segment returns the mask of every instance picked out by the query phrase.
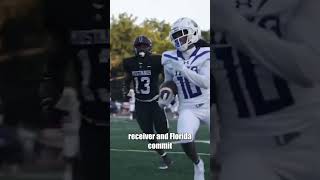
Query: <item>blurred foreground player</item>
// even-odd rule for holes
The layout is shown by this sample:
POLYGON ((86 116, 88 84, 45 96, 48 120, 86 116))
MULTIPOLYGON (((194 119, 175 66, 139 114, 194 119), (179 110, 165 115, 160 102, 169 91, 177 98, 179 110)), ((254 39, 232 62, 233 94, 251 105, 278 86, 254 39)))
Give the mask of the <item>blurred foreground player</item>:
POLYGON ((236 1, 228 0, 216 0, 211 3, 212 16, 213 20, 211 26, 215 32, 214 36, 217 60, 214 67, 214 76, 216 81, 218 110, 221 120, 221 139, 218 156, 221 163, 221 180, 318 180, 320 176, 320 159, 319 155, 320 149, 320 120, 320 75, 319 71, 320 65, 320 22, 318 18, 320 14, 320 0, 285 0, 281 1, 273 0, 241 0, 236 1))
POLYGON ((69 60, 75 65, 78 82, 78 86, 80 103, 81 123, 80 130, 80 166, 83 179, 88 180, 105 180, 109 178, 108 168, 109 162, 109 145, 108 138, 109 134, 108 119, 109 115, 108 108, 109 93, 108 86, 109 77, 108 68, 108 50, 109 46, 108 42, 107 23, 108 22, 106 1, 91 0, 77 1, 62 1, 49 0, 46 5, 46 23, 51 35, 51 46, 49 50, 49 60, 47 64, 45 74, 41 88, 42 106, 47 113, 55 105, 61 94, 64 82, 64 70, 67 65, 69 60))
MULTIPOLYGON (((159 107, 157 102, 158 98, 159 88, 159 75, 162 74, 161 56, 151 55, 152 43, 150 39, 145 36, 137 36, 134 42, 135 56, 125 59, 123 65, 124 69, 126 73, 125 90, 125 94, 128 94, 130 87, 132 81, 134 86, 135 101, 135 105, 136 115, 137 121, 143 133, 149 134, 153 134, 157 133, 161 134, 168 133, 168 123, 165 115, 163 110, 159 107)), ((167 169, 172 163, 172 162, 165 151, 161 149, 157 149, 156 152, 161 156, 162 160, 159 169, 167 169)), ((159 142, 155 139, 149 141, 149 143, 155 143, 159 142)))

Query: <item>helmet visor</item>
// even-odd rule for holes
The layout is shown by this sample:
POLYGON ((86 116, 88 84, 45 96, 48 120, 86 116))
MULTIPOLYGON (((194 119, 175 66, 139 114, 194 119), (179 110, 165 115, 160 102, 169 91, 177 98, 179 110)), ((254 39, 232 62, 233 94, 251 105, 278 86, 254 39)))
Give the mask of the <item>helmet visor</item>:
POLYGON ((188 39, 188 30, 186 29, 181 29, 183 30, 179 30, 175 32, 171 35, 171 39, 173 40, 176 47, 180 47, 186 43, 187 43, 188 39))
POLYGON ((140 43, 138 44, 136 44, 135 47, 136 49, 141 50, 146 50, 146 52, 149 48, 148 44, 140 43))

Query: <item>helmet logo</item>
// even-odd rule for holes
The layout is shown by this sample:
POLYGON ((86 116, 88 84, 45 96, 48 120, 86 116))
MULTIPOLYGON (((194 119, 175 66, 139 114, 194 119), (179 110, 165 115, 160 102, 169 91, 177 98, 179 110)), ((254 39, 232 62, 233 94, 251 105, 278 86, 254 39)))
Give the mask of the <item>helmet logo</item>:
POLYGON ((193 20, 191 20, 191 23, 195 26, 193 27, 198 27, 197 23, 193 20))

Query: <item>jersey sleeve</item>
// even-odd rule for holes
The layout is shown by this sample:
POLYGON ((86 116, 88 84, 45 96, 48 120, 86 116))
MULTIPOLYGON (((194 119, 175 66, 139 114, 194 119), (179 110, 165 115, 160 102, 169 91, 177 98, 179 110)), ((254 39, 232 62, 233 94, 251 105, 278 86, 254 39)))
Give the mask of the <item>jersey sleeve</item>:
POLYGON ((164 68, 164 82, 167 81, 172 81, 173 79, 173 75, 170 73, 169 68, 168 70, 165 66, 164 68))
POLYGON ((124 72, 127 73, 128 71, 128 59, 124 59, 122 64, 124 72))
POLYGON ((155 65, 161 74, 162 71, 163 73, 163 67, 161 62, 162 58, 160 55, 156 55, 155 58, 155 65))
POLYGON ((173 76, 170 70, 168 65, 165 64, 166 59, 167 60, 165 56, 165 53, 163 53, 161 59, 161 66, 163 66, 164 78, 164 82, 167 81, 171 81, 173 80, 173 76))
POLYGON ((164 70, 162 65, 161 60, 162 59, 160 55, 155 55, 154 57, 154 61, 153 65, 154 65, 156 70, 158 74, 160 74, 164 76, 164 70))

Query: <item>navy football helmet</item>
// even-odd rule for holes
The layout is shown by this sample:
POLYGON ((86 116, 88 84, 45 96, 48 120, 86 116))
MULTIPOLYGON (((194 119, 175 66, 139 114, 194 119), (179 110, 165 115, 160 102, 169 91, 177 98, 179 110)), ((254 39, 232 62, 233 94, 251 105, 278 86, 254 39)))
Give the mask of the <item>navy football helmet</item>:
POLYGON ((137 37, 136 38, 134 42, 134 48, 136 56, 142 57, 142 58, 146 56, 146 55, 150 55, 151 54, 152 44, 151 40, 147 37, 143 35, 141 35, 137 37))

